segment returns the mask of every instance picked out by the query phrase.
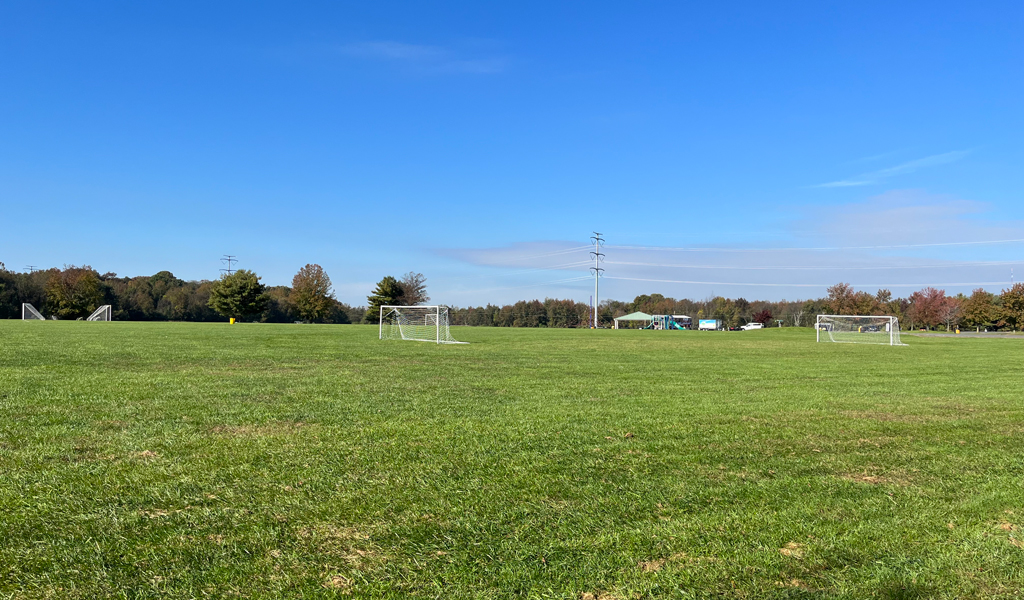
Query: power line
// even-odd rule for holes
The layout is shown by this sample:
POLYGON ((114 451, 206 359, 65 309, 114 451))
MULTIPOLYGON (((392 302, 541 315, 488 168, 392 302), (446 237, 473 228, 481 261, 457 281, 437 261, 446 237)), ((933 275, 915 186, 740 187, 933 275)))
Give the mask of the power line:
POLYGON ((225 254, 220 260, 227 264, 227 268, 221 268, 220 271, 225 272, 230 276, 234 273, 233 264, 239 261, 238 260, 235 255, 229 255, 225 254))
MULTIPOLYGON (((704 281, 655 279, 607 276, 607 279, 634 281, 684 284, 707 285, 742 286, 775 287, 829 287, 834 284, 775 283, 739 282, 704 281)), ((973 286, 1006 285, 1005 281, 999 282, 968 282, 946 283, 891 283, 881 284, 877 283, 849 284, 854 287, 864 288, 921 287, 944 287, 973 286)))
POLYGON ((590 279, 590 276, 579 276, 581 277, 576 277, 540 283, 517 286, 510 286, 486 288, 469 290, 460 290, 451 292, 465 294, 498 290, 517 289, 537 287, 588 280, 590 279))
POLYGON ((590 254, 593 261, 593 265, 590 269, 594 277, 595 292, 594 297, 593 327, 596 329, 598 325, 599 287, 599 279, 605 270, 599 266, 604 259, 605 254, 600 251, 602 245, 605 241, 600 232, 593 232, 593 236, 590 239, 595 248, 590 254))
POLYGON ((610 248, 629 250, 646 250, 692 252, 757 252, 780 251, 832 251, 855 250, 884 249, 895 249, 974 245, 991 245, 1017 243, 1024 243, 1024 239, 1008 239, 1006 240, 998 240, 963 242, 954 242, 919 244, 832 247, 782 247, 748 248, 694 247, 669 247, 624 245, 606 246, 610 248))
POLYGON ((670 268, 716 269, 729 270, 875 270, 898 269, 939 268, 953 268, 971 266, 998 266, 1024 264, 1024 260, 1019 261, 996 261, 962 262, 943 264, 915 265, 869 266, 743 266, 721 265, 693 265, 616 261, 608 261, 608 264, 670 268))
MULTIPOLYGON (((543 254, 521 257, 516 257, 504 259, 506 261, 519 261, 558 255, 572 253, 590 249, 592 246, 585 246, 575 247, 543 254)), ((501 266, 499 265, 485 265, 488 266, 501 266)))
POLYGON ((37 266, 32 265, 28 265, 24 268, 30 274, 32 274, 39 270, 37 266))

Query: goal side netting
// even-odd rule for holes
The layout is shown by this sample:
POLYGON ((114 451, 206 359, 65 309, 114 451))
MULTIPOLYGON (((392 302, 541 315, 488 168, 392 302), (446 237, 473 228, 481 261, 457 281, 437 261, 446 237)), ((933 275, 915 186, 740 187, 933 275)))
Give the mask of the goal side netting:
POLYGON ((112 321, 112 310, 111 305, 103 305, 96 309, 86 320, 89 321, 112 321))
POLYGON ((22 320, 46 320, 45 317, 30 304, 28 303, 22 303, 22 320))
POLYGON ((899 346, 904 346, 900 339, 900 326, 897 318, 890 316, 823 315, 818 315, 815 328, 818 342, 859 343, 899 346))
POLYGON ((430 342, 441 344, 464 344, 452 338, 449 327, 449 308, 444 306, 382 306, 380 315, 379 338, 383 340, 404 340, 430 342))

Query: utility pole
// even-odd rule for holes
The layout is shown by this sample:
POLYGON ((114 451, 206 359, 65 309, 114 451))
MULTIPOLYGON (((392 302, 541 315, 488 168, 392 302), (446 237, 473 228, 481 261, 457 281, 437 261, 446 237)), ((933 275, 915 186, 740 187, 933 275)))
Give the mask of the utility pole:
POLYGON ((235 255, 224 255, 220 260, 227 264, 227 268, 220 269, 221 272, 225 272, 229 275, 232 275, 234 271, 233 266, 234 263, 239 262, 235 255))
POLYGON ((589 253, 594 261, 594 266, 589 269, 594 274, 595 280, 594 306, 593 325, 595 329, 599 326, 598 316, 599 304, 599 279, 604 270, 599 264, 603 262, 605 254, 600 252, 602 245, 605 241, 599 232, 592 232, 595 234, 590 238, 596 249, 589 253))
POLYGON ((38 270, 39 269, 35 266, 33 265, 29 265, 25 267, 25 270, 30 274, 32 274, 38 270))

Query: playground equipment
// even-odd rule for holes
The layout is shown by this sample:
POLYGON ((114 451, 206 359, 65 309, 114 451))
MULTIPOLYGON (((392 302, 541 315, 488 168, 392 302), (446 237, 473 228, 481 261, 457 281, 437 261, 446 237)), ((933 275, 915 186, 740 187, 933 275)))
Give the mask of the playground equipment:
POLYGON ((692 326, 692 321, 690 317, 685 315, 652 315, 652 319, 651 324, 643 328, 645 329, 664 330, 689 330, 692 326))

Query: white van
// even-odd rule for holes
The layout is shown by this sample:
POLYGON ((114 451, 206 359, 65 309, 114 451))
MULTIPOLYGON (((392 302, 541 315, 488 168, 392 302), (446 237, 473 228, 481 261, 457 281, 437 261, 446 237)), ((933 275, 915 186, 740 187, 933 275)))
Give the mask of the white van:
POLYGON ((763 323, 757 322, 753 322, 745 325, 740 328, 745 331, 749 330, 760 329, 764 327, 763 323))

